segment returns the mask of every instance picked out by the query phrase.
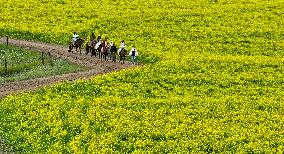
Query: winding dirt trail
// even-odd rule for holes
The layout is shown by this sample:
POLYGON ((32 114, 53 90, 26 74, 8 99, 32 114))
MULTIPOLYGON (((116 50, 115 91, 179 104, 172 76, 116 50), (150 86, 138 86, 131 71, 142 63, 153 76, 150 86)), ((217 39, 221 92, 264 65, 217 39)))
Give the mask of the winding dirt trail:
MULTIPOLYGON (((68 52, 68 47, 53 44, 49 44, 40 42, 29 41, 13 39, 9 39, 9 45, 16 46, 34 51, 38 51, 48 53, 49 51, 51 55, 55 57, 65 59, 71 62, 87 68, 89 69, 87 71, 57 75, 40 78, 25 80, 21 81, 9 82, 0 84, 0 98, 8 95, 20 92, 25 91, 35 90, 45 86, 50 86, 61 81, 66 80, 73 81, 81 78, 88 79, 93 76, 123 69, 133 67, 130 62, 126 62, 125 64, 121 64, 117 62, 106 61, 93 57, 89 55, 85 55, 83 49, 81 54, 74 52, 75 53, 68 52)), ((0 38, 0 43, 5 44, 6 42, 6 38, 0 38)))

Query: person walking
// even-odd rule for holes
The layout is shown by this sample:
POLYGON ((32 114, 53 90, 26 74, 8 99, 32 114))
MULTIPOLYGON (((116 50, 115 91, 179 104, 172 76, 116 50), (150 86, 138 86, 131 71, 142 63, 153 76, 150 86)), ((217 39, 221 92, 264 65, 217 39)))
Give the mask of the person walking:
POLYGON ((132 47, 129 53, 129 56, 131 56, 132 63, 133 65, 137 64, 136 58, 138 55, 137 49, 133 46, 132 47))

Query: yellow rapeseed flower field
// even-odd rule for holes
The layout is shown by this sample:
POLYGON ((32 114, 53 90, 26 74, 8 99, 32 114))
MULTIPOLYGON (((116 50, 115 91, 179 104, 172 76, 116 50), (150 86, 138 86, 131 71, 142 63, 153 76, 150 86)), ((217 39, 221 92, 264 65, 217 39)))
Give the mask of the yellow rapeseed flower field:
POLYGON ((98 76, 88 80, 79 80, 74 83, 65 82, 34 92, 8 96, 0 101, 0 134, 18 153, 209 153, 283 153, 284 149, 284 86, 284 64, 283 27, 284 1, 280 0, 163 0, 102 1, 78 0, 0 0, 0 35, 6 35, 17 38, 64 44, 71 38, 73 31, 87 37, 93 32, 109 38, 117 43, 124 39, 129 49, 133 44, 137 47, 143 66, 98 76))

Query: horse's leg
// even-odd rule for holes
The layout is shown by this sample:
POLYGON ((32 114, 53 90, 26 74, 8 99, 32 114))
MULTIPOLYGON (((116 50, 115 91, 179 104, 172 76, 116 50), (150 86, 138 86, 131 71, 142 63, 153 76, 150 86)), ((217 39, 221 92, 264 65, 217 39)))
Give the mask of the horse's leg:
POLYGON ((113 53, 112 57, 112 61, 115 62, 115 58, 116 60, 115 55, 114 53, 113 53))
POLYGON ((90 50, 88 45, 86 45, 86 56, 90 51, 88 50, 90 50))
POLYGON ((112 52, 111 57, 112 62, 114 62, 114 58, 115 59, 113 54, 112 52))
POLYGON ((97 52, 98 50, 98 58, 100 58, 100 48, 98 48, 97 52))
POLYGON ((73 53, 73 49, 72 51, 73 47, 72 44, 69 48, 71 52, 72 53, 73 53))

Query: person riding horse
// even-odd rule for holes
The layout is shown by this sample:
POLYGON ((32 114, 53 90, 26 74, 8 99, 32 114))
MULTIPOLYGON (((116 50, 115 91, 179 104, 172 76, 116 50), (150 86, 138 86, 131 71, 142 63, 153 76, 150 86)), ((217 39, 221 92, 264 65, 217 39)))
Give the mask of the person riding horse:
POLYGON ((75 47, 75 45, 76 43, 79 38, 79 34, 78 36, 77 32, 74 32, 72 42, 75 47))
POLYGON ((97 42, 100 42, 101 40, 101 36, 99 35, 98 34, 97 42))
POLYGON ((73 35, 72 41, 68 41, 69 48, 68 52, 72 52, 73 53, 72 49, 73 49, 74 46, 76 49, 77 52, 78 47, 81 55, 81 48, 84 42, 84 40, 78 37, 80 36, 76 33, 78 32, 74 32, 73 35))
POLYGON ((107 60, 107 57, 109 48, 108 44, 107 39, 103 39, 105 40, 102 42, 102 45, 101 52, 104 57, 105 60, 107 60))
POLYGON ((121 43, 119 50, 118 51, 118 55, 122 49, 126 49, 126 45, 124 40, 122 40, 121 43))
POLYGON ((95 37, 94 32, 92 32, 90 37, 90 41, 94 41, 96 39, 96 35, 95 37))
POLYGON ((116 61, 116 55, 117 49, 115 43, 111 41, 110 44, 110 48, 109 46, 110 50, 110 54, 111 52, 110 56, 110 60, 111 58, 113 63, 114 62, 116 61))
POLYGON ((86 47, 86 55, 90 52, 91 52, 91 56, 95 55, 96 56, 95 50, 95 46, 97 43, 96 37, 95 36, 93 31, 90 36, 90 40, 91 41, 87 42, 86 47))

